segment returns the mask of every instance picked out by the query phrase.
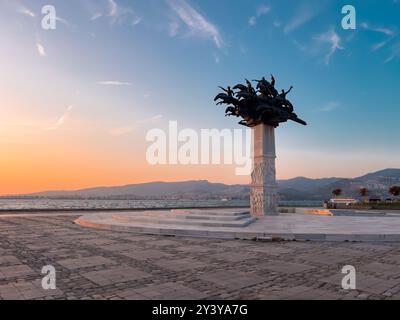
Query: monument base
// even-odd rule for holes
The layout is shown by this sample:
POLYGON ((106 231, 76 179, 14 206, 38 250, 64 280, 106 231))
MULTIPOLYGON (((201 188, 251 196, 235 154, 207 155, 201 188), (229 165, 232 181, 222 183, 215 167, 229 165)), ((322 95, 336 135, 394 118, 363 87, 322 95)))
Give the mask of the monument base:
POLYGON ((253 130, 253 148, 254 158, 250 196, 251 212, 251 216, 279 215, 278 208, 278 201, 279 203, 276 179, 275 161, 276 157, 275 146, 275 128, 264 124, 256 126, 253 130))

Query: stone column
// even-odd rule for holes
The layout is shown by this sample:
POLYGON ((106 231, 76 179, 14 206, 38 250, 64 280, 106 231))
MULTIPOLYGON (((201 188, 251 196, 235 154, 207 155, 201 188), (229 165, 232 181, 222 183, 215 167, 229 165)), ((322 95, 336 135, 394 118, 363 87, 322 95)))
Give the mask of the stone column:
POLYGON ((276 160, 274 127, 262 124, 257 126, 253 129, 253 169, 250 195, 251 209, 252 216, 278 215, 278 196, 276 180, 275 158, 276 160))

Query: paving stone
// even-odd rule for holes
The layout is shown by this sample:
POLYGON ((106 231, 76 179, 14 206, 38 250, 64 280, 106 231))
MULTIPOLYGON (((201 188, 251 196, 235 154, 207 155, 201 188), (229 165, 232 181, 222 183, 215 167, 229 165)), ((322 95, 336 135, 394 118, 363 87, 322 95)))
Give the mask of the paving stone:
POLYGON ((255 253, 241 252, 233 252, 229 251, 231 252, 223 252, 214 254, 209 256, 209 258, 214 259, 227 261, 232 262, 238 262, 257 258, 257 254, 255 253))
POLYGON ((254 252, 263 253, 267 254, 268 255, 278 256, 289 253, 293 252, 293 249, 289 249, 284 247, 282 247, 275 245, 267 244, 269 245, 263 245, 261 246, 259 245, 247 247, 246 250, 254 252))
POLYGON ((9 264, 13 264, 13 265, 22 263, 21 262, 17 257, 10 255, 6 255, 4 256, 0 256, 0 265, 9 264))
POLYGON ((182 246, 176 247, 176 250, 183 252, 189 253, 209 253, 211 249, 207 247, 199 245, 184 245, 186 246, 182 246))
POLYGON ((173 271, 181 271, 194 270, 199 268, 203 268, 207 266, 207 264, 203 262, 194 259, 188 258, 185 258, 181 259, 169 260, 165 259, 154 262, 152 263, 162 268, 167 269, 173 271))
POLYGON ((13 278, 30 275, 35 274, 35 273, 29 266, 25 265, 16 265, 14 266, 0 267, 0 279, 7 278, 13 278))
POLYGON ((179 284, 173 283, 164 283, 166 284, 155 285, 137 289, 126 290, 118 294, 121 297, 130 300, 142 299, 159 300, 198 300, 207 298, 207 295, 197 290, 190 288, 184 286, 179 284))
POLYGON ((172 254, 169 254, 164 251, 151 249, 149 250, 139 250, 122 252, 121 254, 127 257, 129 257, 136 260, 140 260, 142 261, 155 259, 172 257, 172 254))
POLYGON ((315 253, 311 253, 300 255, 297 257, 300 259, 308 261, 319 264, 323 264, 334 265, 341 263, 342 264, 346 261, 350 261, 352 258, 347 255, 344 256, 340 254, 338 255, 332 254, 334 253, 329 252, 329 253, 318 254, 316 255, 315 253))
POLYGON ((82 257, 73 259, 69 259, 61 260, 58 263, 68 269, 72 270, 89 267, 103 265, 108 265, 115 264, 115 262, 109 259, 105 258, 101 256, 94 256, 90 257, 82 257))
POLYGON ((373 262, 368 264, 360 266, 360 270, 369 272, 382 274, 383 276, 394 277, 392 276, 399 277, 400 275, 400 268, 396 265, 378 262, 373 262))
POLYGON ((123 282, 126 282, 145 278, 151 276, 148 274, 131 267, 114 267, 106 270, 94 271, 82 274, 82 276, 96 284, 102 286, 123 282))
POLYGON ((281 273, 288 274, 292 274, 301 273, 305 271, 309 271, 315 269, 315 267, 309 265, 296 263, 292 263, 284 261, 270 261, 266 262, 263 262, 256 266, 260 270, 266 270, 281 273))
POLYGON ((148 243, 148 244, 152 246, 163 247, 174 247, 179 245, 180 243, 176 241, 172 240, 164 239, 160 239, 158 240, 152 241, 148 243))
POLYGON ((197 277, 205 281, 207 281, 222 287, 228 288, 230 290, 238 290, 256 285, 265 281, 263 277, 253 274, 243 272, 231 271, 221 271, 217 272, 209 273, 197 277))

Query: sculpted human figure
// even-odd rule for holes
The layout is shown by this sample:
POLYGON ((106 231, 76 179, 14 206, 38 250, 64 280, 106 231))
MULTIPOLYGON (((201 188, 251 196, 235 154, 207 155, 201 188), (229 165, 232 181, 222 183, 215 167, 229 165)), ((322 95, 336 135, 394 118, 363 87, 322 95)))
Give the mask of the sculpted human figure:
POLYGON ((289 90, 285 92, 283 89, 280 94, 279 94, 277 98, 280 102, 281 106, 287 107, 288 110, 291 114, 294 110, 293 106, 291 103, 286 97, 288 93, 290 93, 293 88, 293 86, 291 86, 289 90))
POLYGON ((256 82, 257 82, 257 87, 256 87, 262 94, 269 95, 269 93, 270 93, 268 89, 270 85, 268 81, 267 81, 264 76, 261 80, 252 80, 256 82))
POLYGON ((256 91, 255 90, 252 86, 251 82, 250 81, 246 79, 248 93, 252 95, 256 95, 256 91))
POLYGON ((234 95, 234 93, 230 86, 226 87, 228 88, 226 89, 220 86, 218 87, 223 90, 229 97, 233 97, 234 95))
POLYGON ((274 77, 271 73, 271 85, 274 89, 275 87, 276 82, 274 77))
POLYGON ((290 93, 293 88, 293 86, 291 86, 289 90, 285 92, 284 90, 281 90, 281 94, 279 94, 279 97, 283 99, 284 100, 286 100, 286 97, 288 93, 290 93))

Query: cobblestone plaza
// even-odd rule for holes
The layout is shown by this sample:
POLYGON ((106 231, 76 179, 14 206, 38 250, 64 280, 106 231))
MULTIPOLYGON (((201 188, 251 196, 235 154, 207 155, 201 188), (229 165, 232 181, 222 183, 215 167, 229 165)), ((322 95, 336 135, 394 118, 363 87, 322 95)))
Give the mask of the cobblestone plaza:
POLYGON ((51 219, 46 215, 0 216, 0 299, 186 299, 360 299, 400 299, 400 249, 397 243, 317 242, 261 242, 238 240, 220 240, 140 235, 131 233, 104 231, 84 228, 72 223, 78 216, 73 214, 53 215, 51 219), (42 276, 41 271, 44 265, 53 265, 56 270, 56 290, 43 290, 41 284, 42 276), (344 275, 340 272, 345 265, 353 265, 357 271, 356 290, 343 290, 341 284, 344 275))

